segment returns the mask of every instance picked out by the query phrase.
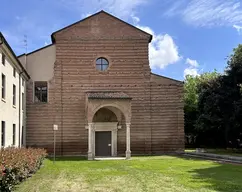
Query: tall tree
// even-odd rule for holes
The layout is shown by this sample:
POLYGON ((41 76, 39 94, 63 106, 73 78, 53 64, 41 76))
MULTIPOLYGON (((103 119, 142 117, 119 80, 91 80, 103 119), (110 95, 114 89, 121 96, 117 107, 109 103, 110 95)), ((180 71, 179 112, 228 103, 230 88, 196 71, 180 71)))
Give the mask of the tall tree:
POLYGON ((229 142, 232 138, 230 133, 237 125, 236 112, 235 114, 236 108, 236 101, 240 97, 240 93, 233 89, 232 84, 228 76, 222 75, 214 79, 201 83, 198 89, 199 93, 198 104, 198 116, 197 120, 196 127, 200 134, 200 138, 201 142, 199 143, 206 145, 215 146, 226 147, 229 142))
POLYGON ((206 145, 225 146, 232 144, 236 147, 237 140, 242 132, 241 130, 242 120, 242 101, 241 97, 242 73, 242 45, 239 45, 234 51, 232 55, 228 58, 228 65, 224 75, 218 76, 217 78, 206 81, 201 82, 198 87, 197 117, 196 129, 199 133, 201 143, 206 145))
POLYGON ((184 86, 185 91, 184 92, 184 100, 185 106, 184 104, 185 120, 185 132, 187 137, 194 141, 198 134, 198 132, 196 128, 195 127, 197 119, 198 105, 198 101, 199 93, 198 88, 201 83, 206 82, 217 77, 220 74, 215 71, 214 72, 201 74, 203 75, 192 77, 194 76, 187 75, 185 79, 184 86))

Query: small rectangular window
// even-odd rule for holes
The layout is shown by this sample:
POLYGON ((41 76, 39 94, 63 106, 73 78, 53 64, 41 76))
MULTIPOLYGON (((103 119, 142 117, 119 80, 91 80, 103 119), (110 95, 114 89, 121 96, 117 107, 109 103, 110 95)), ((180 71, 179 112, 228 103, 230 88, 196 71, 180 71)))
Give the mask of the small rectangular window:
POLYGON ((48 94, 48 89, 47 82, 35 82, 34 85, 35 89, 33 90, 35 91, 34 96, 35 96, 34 98, 34 102, 47 102, 48 94))
POLYGON ((24 79, 22 77, 22 86, 24 86, 24 79))
POLYGON ((13 68, 13 76, 16 77, 16 70, 17 69, 13 68))
POLYGON ((1 124, 1 146, 4 147, 5 145, 5 121, 2 121, 1 124))
POLYGON ((6 78, 4 74, 2 74, 2 97, 1 95, 2 99, 5 99, 6 95, 6 78))
POLYGON ((2 53, 2 64, 5 65, 5 59, 6 61, 5 55, 6 54, 2 53))
POLYGON ((13 83, 13 105, 16 106, 16 87, 13 83))
POLYGON ((16 143, 16 124, 13 124, 13 136, 12 140, 13 138, 12 144, 15 145, 16 143))

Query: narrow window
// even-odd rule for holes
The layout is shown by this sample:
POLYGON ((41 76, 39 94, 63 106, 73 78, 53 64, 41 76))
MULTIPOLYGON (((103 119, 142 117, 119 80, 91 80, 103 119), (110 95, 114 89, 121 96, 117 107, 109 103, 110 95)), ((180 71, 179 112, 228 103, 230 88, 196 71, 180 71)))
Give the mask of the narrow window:
POLYGON ((24 93, 22 93, 22 110, 24 110, 24 93))
POLYGON ((13 83, 13 105, 16 106, 16 87, 13 83))
POLYGON ((1 124, 1 146, 4 147, 5 145, 5 121, 2 121, 1 124))
POLYGON ((13 138, 12 144, 15 145, 16 141, 16 124, 13 124, 13 136, 12 140, 13 138))
POLYGON ((47 102, 48 95, 48 91, 47 82, 36 82, 34 83, 35 89, 35 93, 34 102, 47 102))
POLYGON ((5 55, 6 54, 2 53, 2 64, 5 65, 5 59, 6 61, 5 55))
POLYGON ((22 77, 22 86, 24 86, 24 79, 22 77))
POLYGON ((2 99, 5 99, 6 95, 6 78, 4 74, 2 74, 2 97, 1 95, 2 99))
POLYGON ((16 70, 17 69, 13 68, 13 76, 16 77, 16 70))
POLYGON ((24 134, 23 136, 24 132, 24 126, 22 126, 22 131, 21 138, 21 142, 22 146, 24 143, 22 142, 24 142, 23 138, 24 134))

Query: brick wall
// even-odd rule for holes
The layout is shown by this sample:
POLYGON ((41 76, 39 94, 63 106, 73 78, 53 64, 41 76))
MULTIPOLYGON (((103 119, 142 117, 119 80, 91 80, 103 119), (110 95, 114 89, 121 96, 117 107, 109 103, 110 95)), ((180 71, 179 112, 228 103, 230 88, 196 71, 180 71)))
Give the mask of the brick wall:
MULTIPOLYGON (((87 154, 88 131, 85 128, 86 124, 85 103, 85 93, 88 91, 122 91, 132 97, 131 147, 132 154, 159 153, 166 151, 179 151, 184 148, 183 139, 183 112, 181 99, 182 91, 182 84, 172 80, 168 80, 161 77, 153 77, 150 72, 148 57, 148 45, 150 36, 118 20, 111 16, 101 12, 101 13, 54 34, 56 49, 56 59, 54 71, 54 76, 49 83, 49 100, 48 104, 39 104, 32 103, 33 85, 30 81, 28 86, 27 119, 27 145, 33 145, 46 147, 51 153, 53 146, 53 132, 52 127, 54 123, 59 124, 59 130, 57 133, 57 153, 62 155, 87 154), (95 67, 95 62, 98 57, 104 57, 108 59, 110 66, 108 70, 104 72, 97 71, 95 67)), ((125 125, 124 128, 118 131, 118 153, 122 155, 125 151, 125 125)))

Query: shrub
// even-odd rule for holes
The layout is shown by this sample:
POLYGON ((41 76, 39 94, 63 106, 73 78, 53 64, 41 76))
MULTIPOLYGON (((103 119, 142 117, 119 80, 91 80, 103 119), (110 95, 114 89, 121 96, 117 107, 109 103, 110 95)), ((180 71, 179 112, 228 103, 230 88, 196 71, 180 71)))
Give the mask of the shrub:
POLYGON ((7 192, 12 191, 15 185, 34 174, 40 167, 43 161, 47 154, 45 150, 44 149, 22 148, 6 148, 4 149, 0 149, 0 191, 7 192))

